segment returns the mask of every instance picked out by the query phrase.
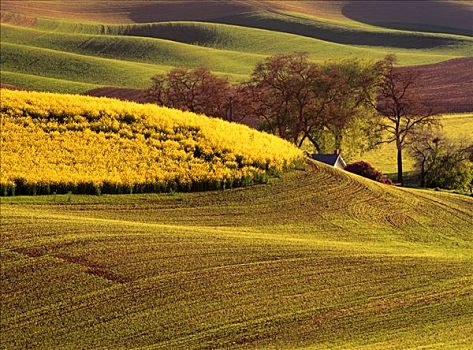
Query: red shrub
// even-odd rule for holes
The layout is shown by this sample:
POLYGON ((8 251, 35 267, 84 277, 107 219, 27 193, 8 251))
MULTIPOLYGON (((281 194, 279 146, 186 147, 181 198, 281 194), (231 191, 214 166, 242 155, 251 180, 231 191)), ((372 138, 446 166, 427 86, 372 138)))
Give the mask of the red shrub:
POLYGON ((345 170, 359 175, 370 179, 376 181, 386 184, 392 185, 393 183, 388 177, 369 163, 364 161, 355 162, 348 164, 345 168, 345 170))

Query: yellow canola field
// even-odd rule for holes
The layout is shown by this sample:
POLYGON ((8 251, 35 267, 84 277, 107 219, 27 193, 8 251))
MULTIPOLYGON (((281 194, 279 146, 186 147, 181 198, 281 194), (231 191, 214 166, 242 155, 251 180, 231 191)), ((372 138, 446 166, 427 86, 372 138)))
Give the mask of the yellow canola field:
POLYGON ((291 144, 275 136, 260 132, 239 124, 226 122, 222 120, 152 105, 144 105, 111 99, 59 94, 17 91, 1 89, 1 132, 2 151, 0 184, 2 195, 17 194, 63 193, 70 191, 76 193, 125 193, 204 190, 242 186, 265 181, 269 175, 283 171, 302 159, 302 152, 291 144))

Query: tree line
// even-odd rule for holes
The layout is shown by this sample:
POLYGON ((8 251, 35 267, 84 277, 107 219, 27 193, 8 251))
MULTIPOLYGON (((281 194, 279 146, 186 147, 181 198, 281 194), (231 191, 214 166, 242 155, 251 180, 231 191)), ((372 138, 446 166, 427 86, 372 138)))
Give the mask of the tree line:
MULTIPOLYGON (((397 182, 403 185, 403 151, 407 149, 417 160, 422 142, 421 134, 429 135, 439 124, 434 110, 421 101, 413 89, 418 78, 413 72, 401 72, 395 69, 396 58, 390 54, 381 60, 373 62, 351 59, 320 64, 310 61, 306 53, 292 53, 272 56, 256 65, 248 81, 232 85, 227 78, 215 75, 205 68, 190 69, 176 68, 165 74, 153 76, 151 87, 147 91, 148 100, 160 105, 203 114, 235 122, 244 122, 285 139, 300 147, 310 148, 319 153, 330 153, 344 149, 344 153, 353 156, 358 155, 383 143, 394 143, 397 151, 397 182)), ((422 185, 426 184, 424 174, 422 177, 422 185)), ((421 171, 422 161, 418 161, 421 171)))

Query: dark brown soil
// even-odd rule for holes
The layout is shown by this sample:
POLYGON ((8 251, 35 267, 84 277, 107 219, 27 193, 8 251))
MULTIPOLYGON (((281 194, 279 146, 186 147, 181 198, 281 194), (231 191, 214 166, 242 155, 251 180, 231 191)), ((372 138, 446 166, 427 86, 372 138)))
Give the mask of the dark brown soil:
POLYGON ((437 113, 450 113, 473 112, 473 57, 468 57, 449 60, 436 64, 396 68, 400 71, 407 72, 413 72, 419 76, 415 88, 416 92, 424 102, 432 107, 437 113))
POLYGON ((142 103, 146 103, 145 90, 127 88, 105 87, 103 88, 99 88, 91 90, 85 93, 85 95, 93 96, 98 97, 107 97, 116 98, 121 100, 137 102, 142 103))
POLYGON ((3 88, 11 90, 27 90, 29 89, 23 88, 21 88, 13 85, 0 82, 0 88, 3 88))

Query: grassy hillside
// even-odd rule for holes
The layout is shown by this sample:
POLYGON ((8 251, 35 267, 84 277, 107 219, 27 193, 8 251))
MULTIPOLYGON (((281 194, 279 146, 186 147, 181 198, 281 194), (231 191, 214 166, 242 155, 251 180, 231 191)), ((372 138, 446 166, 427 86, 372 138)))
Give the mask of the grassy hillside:
POLYGON ((302 152, 293 145, 274 136, 259 132, 242 125, 229 123, 218 119, 150 105, 144 105, 108 99, 69 95, 2 90, 2 169, 0 184, 2 194, 41 194, 74 192, 79 193, 120 193, 185 191, 235 187, 265 181, 269 175, 283 171, 302 158, 302 152))
MULTIPOLYGON (((196 10, 194 18, 188 10, 189 16, 177 17, 172 15, 180 12, 180 3, 154 2, 119 2, 114 5, 105 6, 106 2, 83 2, 70 5, 57 2, 24 2, 20 4, 7 1, 2 13, 2 50, 1 69, 9 73, 2 77, 2 82, 40 90, 63 92, 83 92, 91 89, 81 89, 81 84, 130 88, 142 88, 148 85, 150 76, 170 69, 174 66, 195 67, 205 65, 217 74, 228 75, 232 81, 240 81, 247 78, 256 63, 261 61, 268 55, 298 51, 307 51, 311 60, 320 61, 350 57, 369 59, 379 59, 388 53, 397 53, 401 65, 415 65, 439 62, 454 58, 470 56, 473 49, 473 40, 470 36, 462 35, 395 30, 354 21, 344 17, 319 16, 308 13, 294 12, 292 7, 277 6, 272 3, 242 3, 226 2, 226 6, 218 5, 204 17, 200 16, 203 12, 196 10), (101 23, 83 19, 81 13, 90 13, 93 9, 107 18, 121 17, 120 11, 126 11, 130 14, 151 5, 164 7, 163 17, 155 18, 166 22, 111 24, 101 23), (75 12, 81 21, 69 19, 75 12), (51 79, 59 79, 63 83, 57 86, 51 79), (37 17, 44 14, 51 18, 37 17), (169 23, 169 19, 179 19, 169 23)), ((122 22, 131 22, 122 18, 122 22)))
POLYGON ((320 165, 316 172, 293 172, 264 185, 238 190, 176 195, 80 196, 68 195, 2 198, 2 330, 1 347, 10 349, 93 348, 140 347, 154 349, 253 348, 362 349, 393 349, 408 348, 469 349, 473 340, 472 255, 473 200, 467 197, 426 191, 418 191, 389 187, 320 165))
MULTIPOLYGON (((0 195, 0 199, 1 349, 340 349, 423 349, 470 350, 473 343, 473 197, 384 185, 313 161, 301 167, 302 152, 282 139, 240 125, 176 110, 109 99, 2 89, 0 195)), ((406 14, 406 20, 385 16, 374 24, 369 11, 361 13, 350 1, 327 2, 223 1, 16 1, 2 0, 1 83, 41 90, 81 93, 90 90, 140 98, 151 76, 178 66, 193 67, 204 65, 236 82, 247 78, 254 64, 275 53, 307 50, 312 61, 353 57, 376 60, 389 52, 397 53, 403 65, 438 62, 457 57, 471 56, 473 41, 460 16, 439 26, 432 19, 450 11, 445 2, 432 2, 434 17, 424 16, 414 26, 409 22, 416 14, 406 14)), ((471 137, 472 114, 442 116, 446 135, 471 137)), ((371 154, 373 163, 387 173, 396 152, 383 148, 371 154)), ((469 82, 466 73, 459 84, 467 92, 469 82)), ((435 78, 438 67, 428 75, 435 78)))
POLYGON ((103 22, 108 23, 141 23, 163 21, 181 21, 186 20, 203 21, 216 20, 220 18, 252 12, 290 13, 303 14, 327 20, 333 20, 353 23, 370 23, 375 25, 400 29, 421 30, 431 32, 441 32, 466 35, 471 35, 471 15, 473 8, 470 2, 465 0, 459 1, 444 0, 434 1, 423 1, 415 0, 406 2, 388 1, 373 3, 369 1, 351 0, 328 1, 318 0, 306 1, 292 0, 288 1, 254 0, 245 1, 233 0, 221 0, 217 2, 209 0, 200 0, 195 2, 168 0, 135 1, 123 0, 85 0, 70 2, 55 0, 44 1, 32 0, 15 1, 5 0, 1 3, 4 10, 16 12, 32 16, 41 16, 103 22))

